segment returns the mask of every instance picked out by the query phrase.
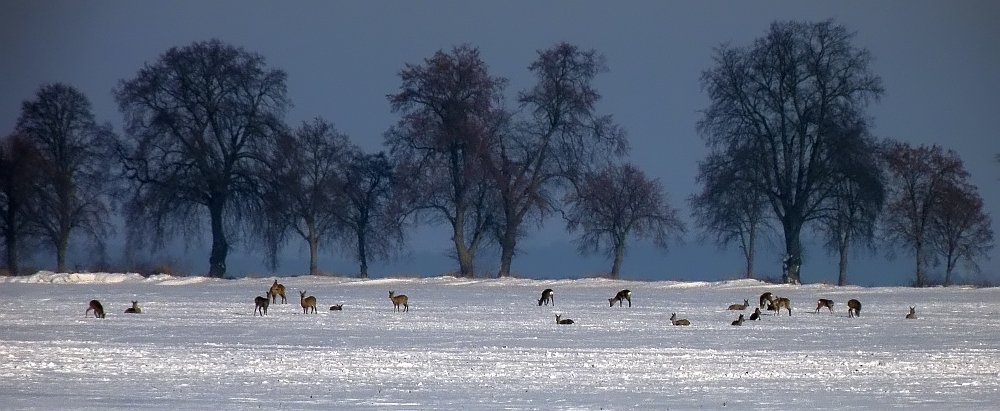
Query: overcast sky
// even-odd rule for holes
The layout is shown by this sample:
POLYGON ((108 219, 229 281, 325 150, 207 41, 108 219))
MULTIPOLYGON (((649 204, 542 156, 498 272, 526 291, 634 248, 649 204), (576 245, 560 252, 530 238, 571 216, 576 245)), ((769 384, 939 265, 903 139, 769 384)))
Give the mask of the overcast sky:
MULTIPOLYGON (((712 66, 713 48, 721 44, 745 45, 762 36, 774 20, 820 21, 831 18, 857 32, 854 45, 869 49, 876 59, 871 69, 883 78, 886 94, 869 109, 877 137, 940 145, 957 151, 983 197, 997 233, 1000 204, 1000 167, 995 160, 1000 141, 1000 1, 934 1, 749 1, 731 2, 603 1, 313 1, 291 2, 261 1, 69 2, 0 0, 0 134, 12 132, 22 104, 43 84, 64 81, 89 96, 99 122, 111 122, 120 132, 121 118, 110 90, 171 47, 213 38, 262 54, 268 65, 288 72, 288 94, 294 105, 286 119, 293 126, 317 116, 325 117, 365 150, 381 150, 382 133, 396 121, 385 96, 399 89, 398 73, 405 63, 419 63, 435 51, 466 43, 478 46, 493 75, 510 78, 509 94, 530 86, 532 80, 526 68, 536 57, 536 51, 564 41, 605 54, 611 71, 599 77, 595 84, 604 97, 598 110, 613 116, 627 130, 632 148, 629 160, 663 183, 673 205, 690 215, 684 200, 695 191, 696 164, 707 152, 694 127, 708 101, 699 84, 700 73, 712 66)), ((693 227, 685 243, 662 253, 645 244, 635 244, 622 269, 625 278, 713 280, 738 277, 744 263, 738 251, 719 252, 712 244, 698 244, 693 227)), ((579 258, 561 221, 552 221, 524 241, 512 271, 528 277, 582 277, 609 270, 610 261, 601 257, 579 258)), ((374 276, 404 274, 435 275, 454 270, 446 230, 425 228, 413 234, 408 258, 371 268, 374 276)), ((862 285, 908 284, 914 266, 906 253, 891 262, 883 254, 858 256, 852 262, 849 281, 862 285)), ((802 281, 836 280, 836 264, 812 239, 803 238, 808 247, 802 281)), ((208 241, 161 253, 196 272, 207 271, 208 241)), ((238 249, 229 256, 230 275, 265 273, 258 252, 238 249)), ((766 244, 756 261, 760 275, 780 276, 780 251, 766 244)), ((286 274, 307 272, 307 255, 293 242, 280 272, 286 274)), ((357 272, 356 264, 328 254, 320 269, 343 273, 357 272)), ((987 278, 1000 279, 1000 251, 981 263, 987 278)), ((496 258, 492 254, 483 256, 480 269, 493 272, 496 258)), ((41 267, 53 265, 45 255, 37 261, 41 267)))

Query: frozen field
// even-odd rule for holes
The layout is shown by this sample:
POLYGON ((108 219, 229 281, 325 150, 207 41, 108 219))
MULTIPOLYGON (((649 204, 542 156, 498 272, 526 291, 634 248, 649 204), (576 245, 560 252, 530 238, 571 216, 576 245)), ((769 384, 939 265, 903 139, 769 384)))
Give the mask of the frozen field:
POLYGON ((280 278, 287 289, 288 304, 271 305, 268 317, 253 317, 255 295, 263 295, 274 278, 229 280, 114 274, 37 274, 33 277, 0 279, 0 410, 286 410, 463 409, 616 410, 716 409, 759 410, 824 409, 986 410, 1000 408, 1000 289, 935 288, 931 289, 769 285, 750 280, 710 283, 644 282, 600 280, 468 280, 452 278, 362 280, 321 277, 280 278), (725 308, 748 298, 753 306, 764 290, 792 299, 792 317, 765 315, 761 321, 730 326, 739 313, 725 308), (624 287, 633 291, 632 308, 608 308, 607 300, 624 287), (302 315, 298 291, 304 289, 319 300, 319 314, 302 315), (102 300, 107 311, 106 319, 83 318, 88 300, 102 300), (409 295, 410 312, 394 314, 388 291, 409 295), (864 303, 860 318, 848 318, 846 301, 854 297, 864 303), (554 288, 556 307, 536 305, 543 288, 554 288), (835 312, 813 312, 818 297, 835 300, 835 312), (688 327, 672 326, 668 318, 674 312, 693 323, 688 327), (123 314, 131 300, 139 300, 143 314, 123 314), (572 325, 555 325, 556 312, 577 322, 572 325), (917 307, 918 320, 903 319, 911 304, 917 307), (331 304, 344 304, 343 311, 327 311, 331 304))

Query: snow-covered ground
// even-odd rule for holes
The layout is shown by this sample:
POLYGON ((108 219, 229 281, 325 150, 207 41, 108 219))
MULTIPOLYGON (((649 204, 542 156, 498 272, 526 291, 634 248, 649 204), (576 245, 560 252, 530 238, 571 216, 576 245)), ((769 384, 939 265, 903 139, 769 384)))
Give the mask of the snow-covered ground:
POLYGON ((0 410, 174 410, 563 409, 737 409, 741 410, 998 409, 1000 403, 1000 289, 936 288, 929 289, 767 285, 754 281, 703 283, 613 281, 600 279, 544 281, 514 279, 476 280, 449 278, 359 280, 323 277, 279 278, 287 288, 288 304, 271 305, 268 317, 254 316, 253 297, 264 294, 274 278, 224 280, 119 274, 42 274, 21 278, 0 278, 0 410), (725 309, 748 298, 753 306, 764 290, 792 299, 792 316, 765 315, 761 321, 731 327, 739 312, 725 309), (301 314, 298 290, 318 297, 320 314, 301 314), (633 291, 632 307, 608 307, 607 300, 623 287, 633 291), (409 295, 409 313, 394 313, 388 291, 409 295), (108 318, 83 317, 90 299, 103 301, 108 318), (854 297, 863 303, 861 318, 848 318, 846 301, 854 297), (543 288, 555 289, 555 307, 536 305, 543 288), (813 312, 818 297, 835 300, 835 312, 813 312), (692 322, 690 327, 672 326, 668 318, 674 312, 692 322), (143 314, 123 314, 131 300, 138 300, 143 314), (577 321, 572 325, 556 325, 556 313, 577 321), (903 319, 911 304, 917 307, 918 320, 903 319), (327 311, 332 304, 344 304, 344 311, 327 311))

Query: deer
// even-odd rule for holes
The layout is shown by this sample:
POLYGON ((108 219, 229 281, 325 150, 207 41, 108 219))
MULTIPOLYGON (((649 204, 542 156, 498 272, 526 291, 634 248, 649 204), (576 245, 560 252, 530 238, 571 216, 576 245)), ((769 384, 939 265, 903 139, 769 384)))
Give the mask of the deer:
POLYGON ((631 307, 631 291, 627 289, 623 289, 616 294, 614 298, 609 299, 610 306, 613 307, 614 302, 618 302, 621 308, 623 305, 623 300, 628 300, 628 306, 631 307))
POLYGON ((853 318, 854 317, 860 317, 860 313, 862 305, 857 299, 852 299, 847 302, 848 307, 849 317, 853 318))
POLYGON ((404 308, 401 312, 408 312, 408 297, 405 295, 395 295, 393 291, 389 291, 389 297, 392 302, 394 306, 394 312, 399 311, 399 307, 401 304, 404 308))
POLYGON ((333 305, 328 309, 331 311, 342 311, 343 309, 343 304, 339 304, 341 305, 333 305))
POLYGON ((907 319, 917 319, 917 317, 915 313, 915 308, 916 307, 913 306, 909 307, 909 313, 904 317, 907 319))
POLYGON ((311 307, 311 313, 317 313, 316 308, 316 298, 313 296, 305 297, 306 291, 300 289, 300 304, 303 309, 303 314, 308 314, 311 307))
POLYGON ((749 318, 750 321, 755 321, 760 320, 760 317, 761 313, 759 308, 755 307, 755 311, 753 312, 749 318))
POLYGON ((742 326, 742 325, 744 321, 744 315, 742 314, 740 314, 738 319, 732 322, 731 325, 736 326, 742 326))
POLYGON ((783 306, 788 311, 788 315, 791 316, 791 306, 790 299, 782 297, 774 299, 773 307, 776 315, 780 315, 780 310, 783 306))
POLYGON ((686 319, 677 319, 676 317, 676 313, 672 313, 672 315, 670 318, 672 325, 677 326, 689 326, 690 322, 686 319))
POLYGON ((287 303, 284 285, 278 283, 277 280, 274 280, 274 283, 271 285, 270 292, 271 303, 276 303, 278 296, 280 296, 282 305, 283 304, 287 303))
POLYGON ((774 300, 773 294, 770 292, 766 292, 762 294, 761 295, 759 299, 759 306, 760 308, 764 308, 766 307, 765 303, 773 303, 773 298, 774 300))
POLYGON ((749 305, 748 301, 749 300, 745 299, 743 304, 731 304, 728 308, 728 310, 745 310, 749 305))
POLYGON ((90 301, 87 309, 85 312, 85 317, 87 317, 92 309, 93 310, 95 318, 105 318, 105 312, 103 306, 99 301, 95 299, 90 301))
POLYGON ((547 305, 551 302, 551 303, 554 308, 554 291, 548 287, 547 289, 543 290, 541 294, 541 297, 538 301, 538 306, 547 305))
POLYGON ((559 324, 563 325, 574 324, 574 320, 570 319, 561 319, 561 315, 557 314, 555 317, 556 323, 559 324))
POLYGON ((123 312, 126 313, 132 313, 137 314, 141 313, 141 309, 139 308, 138 303, 137 301, 133 300, 132 303, 132 307, 128 308, 123 312))
POLYGON ((818 313, 819 310, 824 307, 828 308, 831 313, 833 313, 833 311, 834 301, 828 299, 824 299, 820 298, 822 299, 818 299, 818 303, 816 308, 815 313, 818 313))
POLYGON ((254 300, 255 304, 255 308, 254 315, 256 316, 259 311, 261 316, 267 315, 267 310, 272 298, 270 290, 266 292, 265 296, 257 296, 254 300))

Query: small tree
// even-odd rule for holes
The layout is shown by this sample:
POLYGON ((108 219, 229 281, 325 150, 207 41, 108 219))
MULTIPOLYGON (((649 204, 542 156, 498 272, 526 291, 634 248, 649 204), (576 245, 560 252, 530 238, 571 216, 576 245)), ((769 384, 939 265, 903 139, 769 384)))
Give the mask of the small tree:
POLYGON ((3 242, 5 249, 4 257, 7 270, 13 275, 19 275, 19 260, 23 252, 30 252, 29 243, 36 239, 38 233, 32 223, 34 213, 38 208, 38 194, 37 187, 41 185, 41 171, 44 167, 41 155, 30 141, 16 133, 0 139, 0 238, 3 242))
POLYGON ((359 278, 368 278, 368 261, 386 259, 401 248, 405 241, 403 230, 406 214, 397 201, 395 193, 397 185, 393 165, 385 153, 365 154, 355 150, 351 155, 345 171, 342 188, 342 192, 345 199, 342 211, 338 214, 346 232, 342 239, 342 243, 360 265, 359 278))
POLYGON ((972 270, 978 271, 976 260, 985 257, 994 245, 990 217, 983 209, 983 202, 977 191, 976 187, 970 184, 948 185, 942 192, 941 200, 934 211, 931 226, 934 248, 945 261, 945 275, 944 282, 946 286, 952 284, 954 270, 958 262, 964 260, 972 270))
POLYGON ((630 164, 618 167, 612 166, 587 176, 582 183, 580 190, 567 195, 568 212, 566 216, 568 231, 582 230, 581 236, 576 240, 581 254, 603 251, 615 260, 609 275, 613 278, 618 278, 621 264, 627 252, 627 239, 631 237, 638 240, 650 238, 657 247, 666 249, 671 238, 679 239, 686 230, 684 224, 678 217, 678 211, 667 204, 665 193, 659 181, 648 179, 644 173, 630 164))

